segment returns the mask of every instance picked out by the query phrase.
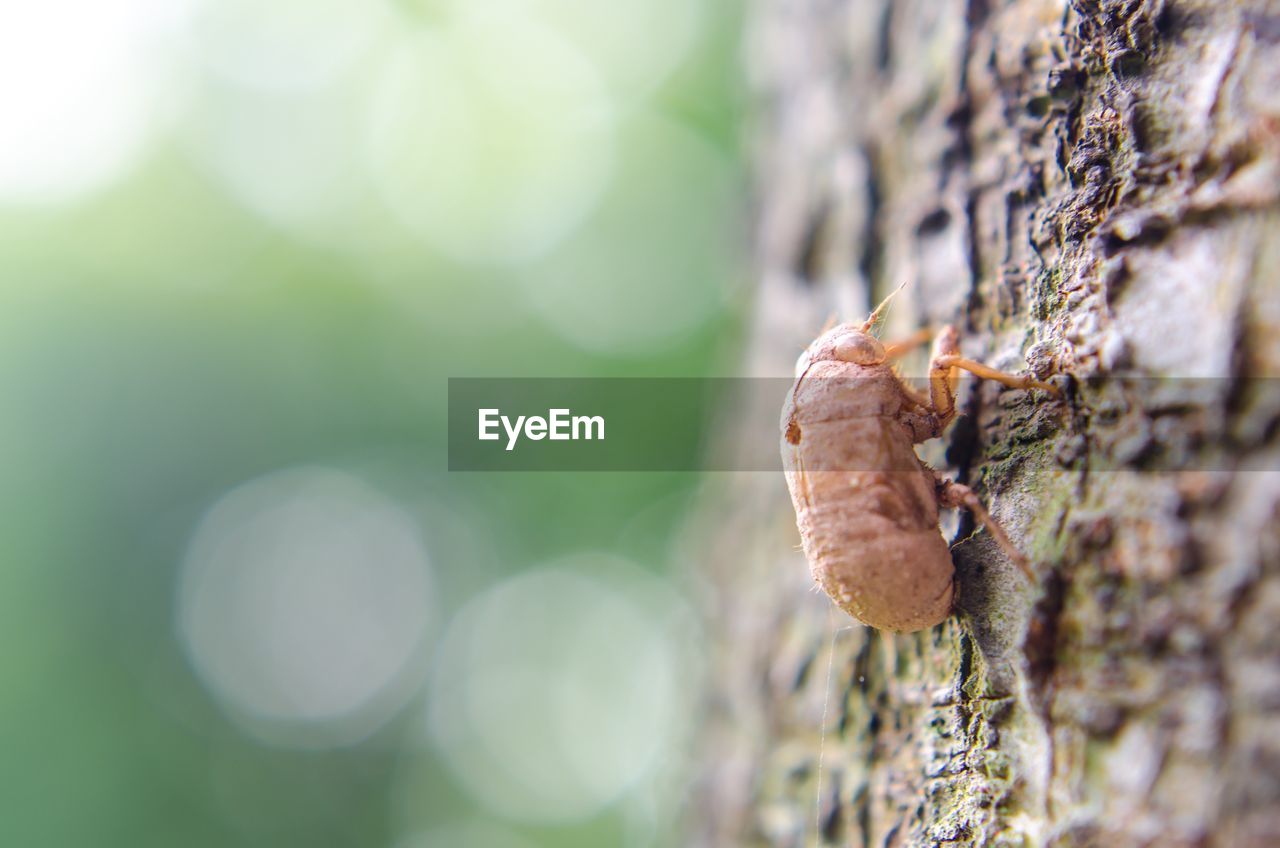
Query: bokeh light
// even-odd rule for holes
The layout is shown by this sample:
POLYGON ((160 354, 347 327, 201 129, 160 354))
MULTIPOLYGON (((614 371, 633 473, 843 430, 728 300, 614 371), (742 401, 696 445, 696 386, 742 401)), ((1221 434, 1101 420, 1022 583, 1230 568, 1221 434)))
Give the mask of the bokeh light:
POLYGON ((226 79, 247 86, 279 91, 294 91, 324 86, 355 63, 390 24, 390 6, 369 0, 273 0, 267 4, 250 0, 205 0, 191 19, 190 36, 204 65, 226 79))
POLYGON ((726 205, 736 186, 727 157, 690 130, 655 114, 634 114, 620 132, 625 141, 624 166, 596 213, 566 245, 542 262, 531 264, 522 288, 535 312, 563 337, 592 352, 639 356, 680 343, 723 306, 723 291, 714 281, 722 274, 724 250, 734 234, 725 219, 714 211, 726 205))
POLYGON ((330 244, 353 235, 350 221, 365 202, 358 148, 362 140, 357 120, 363 105, 355 86, 317 93, 264 90, 236 90, 210 83, 203 108, 188 115, 182 129, 188 147, 195 159, 220 181, 239 203, 279 228, 317 242, 330 244))
POLYGON ((680 651, 690 623, 681 602, 663 581, 610 554, 585 554, 510 578, 474 600, 458 613, 440 647, 430 688, 429 731, 453 773, 475 800, 502 816, 519 821, 549 823, 585 820, 634 789, 674 752, 692 683, 680 651))
POLYGON ((407 837, 396 844, 393 848, 538 848, 535 843, 510 830, 492 822, 482 821, 467 821, 437 827, 407 837))
POLYGON ((433 247, 458 260, 471 263, 515 263, 543 253, 574 228, 591 208, 609 175, 613 159, 615 106, 592 64, 562 34, 532 18, 467 12, 408 36, 389 57, 376 91, 368 141, 369 163, 382 196, 403 223, 433 247))
POLYGON ((189 658, 203 681, 247 731, 272 743, 314 746, 349 744, 367 735, 390 717, 415 690, 431 601, 429 566, 414 523, 397 505, 352 476, 326 469, 295 469, 258 478, 226 494, 205 516, 192 540, 182 572, 178 608, 178 628, 189 658))
POLYGON ((455 13, 478 12, 487 16, 509 18, 514 15, 538 20, 560 32, 588 57, 615 91, 632 96, 650 89, 666 78, 685 56, 698 32, 706 11, 704 3, 685 0, 614 0, 606 4, 593 0, 449 0, 444 7, 455 13))

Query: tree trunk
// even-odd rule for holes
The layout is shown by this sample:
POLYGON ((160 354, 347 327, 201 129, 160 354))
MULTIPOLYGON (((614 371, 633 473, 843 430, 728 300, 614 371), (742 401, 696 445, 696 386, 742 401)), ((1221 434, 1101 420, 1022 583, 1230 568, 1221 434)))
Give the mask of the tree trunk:
MULTIPOLYGON (((761 284, 749 366, 753 375, 783 375, 832 312, 852 320, 903 281, 885 336, 953 322, 967 355, 998 367, 1050 375, 1066 389, 1066 402, 966 380, 960 420, 927 456, 978 491, 1036 569, 1030 585, 967 516, 950 526, 960 599, 954 617, 930 631, 894 636, 857 625, 812 588, 781 473, 742 475, 713 499, 707 571, 713 699, 691 827, 696 845, 1196 845, 1280 845, 1280 473, 1280 393, 1268 378, 1280 374, 1280 49, 1280 5, 1273 2, 1029 0, 759 0, 748 55, 757 92, 758 266, 761 284)), ((745 411, 737 438, 777 440, 775 409, 745 411)))

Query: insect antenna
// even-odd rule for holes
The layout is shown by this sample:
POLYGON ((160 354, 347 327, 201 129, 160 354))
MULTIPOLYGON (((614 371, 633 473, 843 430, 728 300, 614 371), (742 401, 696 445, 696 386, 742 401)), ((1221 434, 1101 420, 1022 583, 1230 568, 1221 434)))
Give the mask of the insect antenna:
POLYGON ((861 327, 862 332, 869 332, 875 324, 880 318, 892 299, 908 284, 905 280, 900 286, 884 298, 871 313, 861 327))

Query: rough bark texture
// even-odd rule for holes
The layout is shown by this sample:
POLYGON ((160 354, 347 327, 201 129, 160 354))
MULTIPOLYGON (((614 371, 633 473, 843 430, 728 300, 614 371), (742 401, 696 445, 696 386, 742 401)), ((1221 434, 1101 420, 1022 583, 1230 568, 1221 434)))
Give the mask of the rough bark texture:
MULTIPOLYGON (((1005 369, 1054 374, 1070 398, 1057 406, 968 380, 961 421, 931 458, 980 491, 1041 576, 1032 587, 965 521, 953 528, 960 598, 956 617, 925 633, 896 637, 856 625, 812 589, 781 474, 745 476, 720 495, 708 575, 715 690, 691 839, 699 845, 1280 845, 1280 473, 1280 394, 1268 379, 1280 373, 1280 4, 1261 2, 886 0, 759 0, 748 55, 760 101, 757 157, 760 294, 751 373, 782 376, 832 312, 860 318, 879 295, 907 280, 885 335, 956 322, 966 354, 1005 369)), ((776 440, 776 410, 751 410, 742 438, 776 440)))

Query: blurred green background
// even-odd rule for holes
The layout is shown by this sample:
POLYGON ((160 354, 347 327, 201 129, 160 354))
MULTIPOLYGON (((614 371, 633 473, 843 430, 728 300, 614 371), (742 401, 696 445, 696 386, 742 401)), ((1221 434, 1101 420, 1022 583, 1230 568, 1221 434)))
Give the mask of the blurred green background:
POLYGON ((699 478, 691 474, 447 474, 444 435, 447 376, 693 376, 731 373, 744 300, 737 4, 728 0, 116 0, 7 3, 0 15, 0 374, 0 448, 0 846, 391 846, 395 848, 672 845, 698 691, 697 642, 678 538, 699 478))

